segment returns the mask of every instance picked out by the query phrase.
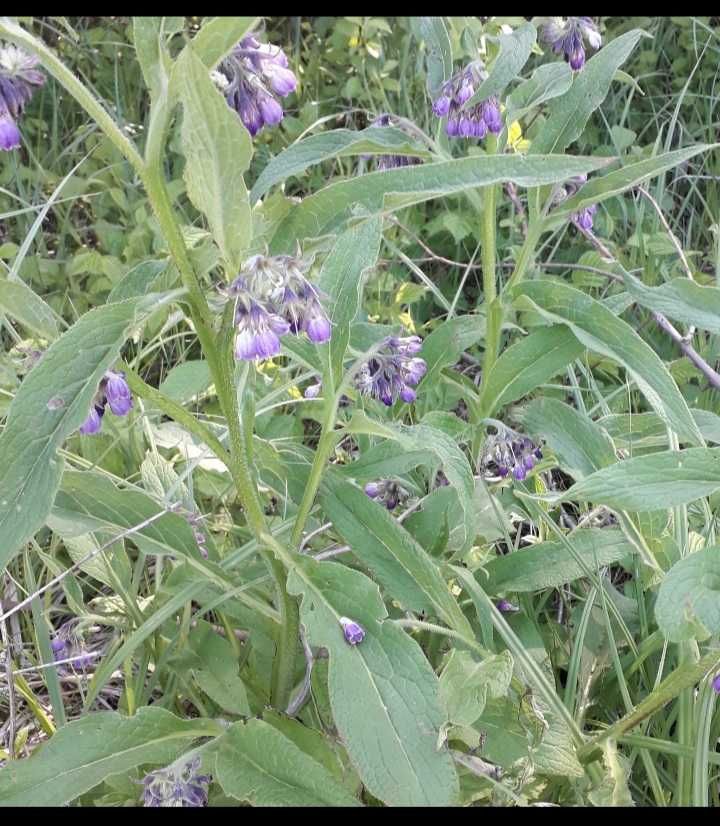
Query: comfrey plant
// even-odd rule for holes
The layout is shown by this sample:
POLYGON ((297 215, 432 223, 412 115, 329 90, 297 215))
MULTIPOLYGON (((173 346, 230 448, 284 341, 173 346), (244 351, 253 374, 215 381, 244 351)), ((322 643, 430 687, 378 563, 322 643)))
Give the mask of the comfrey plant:
POLYGON ((126 416, 133 407, 132 395, 123 372, 108 370, 101 381, 92 402, 89 414, 79 429, 80 433, 88 435, 100 432, 106 407, 109 407, 113 414, 122 417, 126 416))
POLYGON ((443 84, 438 95, 432 103, 432 111, 436 117, 447 118, 445 128, 448 137, 458 137, 483 139, 488 133, 497 134, 502 130, 502 118, 497 97, 493 96, 471 105, 467 105, 481 84, 489 76, 480 60, 475 60, 459 71, 449 80, 443 84))
POLYGON ((420 382, 427 369, 426 362, 417 356, 422 346, 422 340, 417 336, 404 337, 388 336, 381 344, 377 351, 360 369, 355 378, 355 385, 362 393, 382 402, 385 406, 391 406, 399 399, 406 403, 413 403, 416 399, 415 386, 420 382))
MULTIPOLYGON (((600 50, 599 27, 587 18, 508 24, 518 18, 421 18, 386 27, 348 17, 329 35, 301 20, 294 54, 326 53, 299 98, 296 141, 280 130, 257 136, 283 119, 283 99, 299 87, 284 50, 260 42, 258 18, 139 18, 133 21, 132 44, 146 87, 143 128, 131 131, 64 62, 23 24, 1 17, 0 136, 4 149, 18 145, 16 117, 46 73, 67 106, 81 108, 103 174, 112 169, 112 198, 86 199, 103 260, 109 232, 118 248, 102 277, 89 272, 85 301, 99 304, 76 319, 71 279, 46 300, 34 294, 20 254, 4 291, 23 302, 1 301, 5 336, 42 336, 44 354, 2 391, 10 402, 0 437, 0 560, 13 587, 0 596, 0 638, 6 650, 2 681, 0 804, 139 803, 151 806, 203 806, 211 793, 239 805, 428 806, 603 802, 701 803, 713 776, 707 756, 718 673, 715 503, 718 423, 700 383, 681 390, 644 329, 645 312, 714 389, 720 377, 706 359, 718 330, 718 287, 687 259, 661 207, 642 185, 714 147, 630 146, 622 158, 579 153, 607 131, 596 113, 644 33, 627 30, 600 50), (407 56, 368 90, 404 117, 381 116, 373 130, 352 130, 353 116, 376 104, 364 97, 337 111, 337 90, 353 95, 337 43, 371 54, 383 34, 407 56), (667 234, 674 254, 655 258, 652 244, 607 245, 591 229, 600 203, 618 235, 667 234), (70 614, 106 629, 102 644, 79 645, 56 619, 70 614), (430 105, 450 137, 485 140, 481 147, 422 133, 430 105), (108 409, 128 422, 113 439, 93 440, 108 409), (30 706, 44 730, 25 743, 15 727, 30 706), (420 69, 427 62, 427 96, 405 75, 394 92, 392 73, 420 69), (380 174, 352 175, 352 158, 374 154, 380 174), (602 252, 601 266, 584 266, 576 257, 589 243, 602 252), (634 190, 652 209, 630 209, 620 200, 634 190), (128 213, 113 212, 130 192, 141 199, 128 213), (592 290, 578 289, 575 272, 592 271, 592 290), (43 738, 52 741, 27 760, 19 752, 43 738), (75 674, 59 661, 93 655, 75 674), (567 65, 536 47, 545 36, 567 65), (671 706, 673 725, 657 724, 656 711, 671 706), (393 153, 416 150, 423 164, 393 153), (199 748, 213 769, 202 775, 199 748), (134 358, 119 360, 130 339, 134 358)), ((63 246, 63 265, 85 274, 88 253, 63 246)), ((15 163, 3 170, 2 199, 14 183, 15 163)))
POLYGON ((19 148, 21 136, 17 121, 25 107, 32 97, 36 89, 44 83, 45 75, 35 67, 39 64, 38 58, 29 54, 12 44, 0 44, 0 150, 8 151, 19 148))
POLYGON ((551 17, 543 27, 543 39, 550 45, 556 54, 562 54, 565 60, 575 72, 582 69, 586 61, 585 40, 592 49, 596 50, 600 48, 602 41, 597 24, 589 17, 551 17))
POLYGON ((252 35, 242 39, 212 75, 214 81, 225 96, 228 103, 237 113, 252 136, 257 135, 266 126, 276 126, 282 119, 284 114, 282 106, 276 96, 283 98, 294 92, 297 86, 297 78, 290 68, 285 53, 278 47, 261 43, 252 35))

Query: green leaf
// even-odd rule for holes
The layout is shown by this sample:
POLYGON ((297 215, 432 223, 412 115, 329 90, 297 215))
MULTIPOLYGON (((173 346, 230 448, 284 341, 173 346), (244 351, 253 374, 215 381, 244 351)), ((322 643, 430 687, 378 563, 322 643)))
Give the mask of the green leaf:
POLYGON ((555 99, 549 108, 546 121, 539 134, 532 142, 531 152, 541 154, 561 152, 581 135, 591 115, 601 104, 609 91, 614 72, 622 65, 644 33, 640 30, 634 29, 610 41, 585 64, 583 71, 575 73, 571 89, 561 97, 555 99))
POLYGON ((324 512, 361 562, 368 566, 390 595, 402 602, 406 607, 417 611, 428 610, 440 617, 445 623, 464 634, 472 636, 472 629, 449 590, 448 586, 435 563, 407 531, 389 514, 385 508, 368 497, 364 491, 349 482, 328 478, 325 483, 321 503, 324 512))
MULTIPOLYGON (((585 571, 564 543, 558 539, 531 545, 492 560, 477 574, 477 578, 485 591, 490 593, 513 592, 530 592, 559 587, 587 575, 585 571)), ((589 568, 594 571, 630 557, 635 551, 619 529, 583 529, 567 534, 567 540, 589 568)))
POLYGON ((222 730, 214 721, 199 719, 181 719, 159 707, 141 707, 133 717, 124 717, 116 712, 90 713, 62 727, 28 759, 9 762, 0 772, 0 806, 63 806, 96 786, 109 776, 125 772, 144 764, 166 765, 172 761, 197 738, 218 735, 222 730))
POLYGON ((720 547, 706 547, 679 560, 668 572, 662 582, 655 607, 655 614, 659 627, 672 643, 694 638, 703 640, 720 631, 720 547))
POLYGON ((192 631, 187 641, 200 660, 199 668, 190 668, 195 684, 225 711, 237 715, 250 716, 251 712, 248 701, 245 687, 238 674, 238 663, 231 644, 219 635, 207 624, 203 623, 192 631))
POLYGON ((485 415, 490 416, 501 407, 523 397, 561 371, 584 352, 585 348, 568 327, 546 327, 537 330, 514 344, 502 353, 490 370, 480 402, 481 409, 485 415))
POLYGON ((128 271, 125 275, 113 288, 108 297, 108 303, 121 301, 131 298, 141 297, 149 293, 171 288, 178 279, 179 275, 175 267, 170 267, 169 259, 149 259, 138 264, 128 271))
POLYGON ((427 82, 427 87, 430 97, 434 98, 438 92, 441 85, 451 77, 453 69, 452 47, 448 32, 442 17, 409 17, 412 32, 416 38, 424 42, 426 46, 427 82))
POLYGON ((305 198, 291 210, 281 223, 272 239, 271 250, 273 254, 292 251, 297 241, 322 235, 332 220, 341 218, 350 206, 362 206, 373 212, 391 212, 407 205, 484 186, 511 181, 520 186, 532 186, 561 182, 575 175, 592 172, 612 162, 612 158, 553 155, 542 156, 492 155, 465 158, 368 173, 359 177, 338 181, 305 198))
POLYGON ((417 643, 400 628, 386 619, 387 612, 377 586, 362 573, 333 562, 318 562, 306 557, 296 556, 286 587, 291 594, 302 595, 301 619, 311 644, 327 648, 329 652, 329 697, 335 726, 363 783, 375 797, 392 806, 447 806, 458 802, 458 781, 452 759, 446 748, 437 748, 440 731, 446 720, 439 698, 439 682, 417 643), (362 625, 367 635, 359 645, 351 646, 345 641, 339 618, 348 617, 362 625))
POLYGON ((182 142, 186 163, 184 175, 190 200, 206 216, 214 238, 230 272, 239 270, 244 255, 250 243, 252 230, 251 213, 243 174, 248 167, 252 154, 252 141, 236 112, 230 108, 211 80, 204 63, 187 47, 178 59, 175 72, 184 109, 182 131, 182 142))
POLYGON ((140 66, 146 85, 150 91, 152 100, 156 100, 161 93, 162 86, 167 80, 170 60, 162 41, 163 35, 163 17, 138 16, 133 18, 133 41, 138 62, 140 66))
POLYGON ((358 224, 350 228, 338 238, 323 264, 319 278, 319 287, 328 297, 326 308, 333 327, 332 336, 328 345, 330 363, 336 385, 340 381, 345 353, 348 345, 351 327, 360 307, 364 279, 369 271, 376 263, 382 235, 382 221, 378 217, 358 224))
POLYGON ((518 74, 527 61, 534 47, 537 37, 536 27, 527 21, 509 34, 500 34, 497 39, 500 47, 499 52, 492 65, 489 75, 465 105, 466 109, 492 96, 499 96, 518 74))
MULTIPOLYGON (((612 442, 600 427, 577 410, 556 399, 542 398, 533 401, 521 411, 520 418, 527 432, 536 437, 542 437, 548 444, 556 456, 561 467, 577 480, 586 477, 601 468, 616 463, 616 453, 612 442)), ((666 430, 662 432, 667 439, 666 430)))
POLYGON ((602 202, 634 187, 641 183, 683 163, 696 155, 716 149, 719 144, 699 144, 627 163, 619 169, 593 179, 586 184, 573 196, 554 208, 545 222, 545 226, 548 230, 566 221, 569 216, 590 205, 602 202))
POLYGON ((56 316, 47 303, 22 281, 12 281, 0 279, 0 313, 4 313, 19 322, 30 331, 50 341, 58 338, 58 330, 56 316))
POLYGON ((271 159, 261 172, 250 193, 250 201, 253 205, 275 184, 300 173, 311 166, 332 158, 365 154, 386 154, 428 157, 429 153, 426 149, 411 142, 407 134, 400 129, 391 127, 369 127, 359 131, 343 129, 334 130, 311 136, 295 143, 271 159))
POLYGON ((169 371, 159 388, 160 392, 181 404, 185 404, 207 390, 211 383, 211 377, 209 367, 205 360, 189 360, 177 364, 169 371))
POLYGON ((584 345, 595 352, 613 359, 626 368, 657 414, 683 439, 702 444, 702 437, 683 397, 663 362, 646 342, 625 322, 618 318, 606 307, 583 292, 558 282, 536 280, 523 283, 518 290, 530 300, 531 307, 552 323, 566 324, 584 345))
POLYGON ((0 568, 4 567, 20 548, 42 525, 49 512, 62 475, 63 462, 56 452, 65 439, 80 427, 86 418, 100 379, 117 358, 121 347, 132 329, 157 309, 176 297, 176 293, 150 296, 97 308, 84 315, 50 347, 24 380, 10 406, 6 426, 0 437, 0 530, 3 540, 0 550, 0 568))
POLYGON ((216 776, 226 793, 240 800, 247 801, 254 806, 325 806, 352 807, 362 805, 328 770, 270 724, 257 718, 243 723, 235 723, 221 739, 216 761, 216 776))
POLYGON ((573 80, 573 73, 568 64, 563 61, 559 61, 542 65, 535 70, 530 78, 517 86, 508 97, 506 101, 507 110, 505 119, 507 124, 511 124, 544 102, 564 94, 571 87, 573 80))
POLYGON ((720 288, 708 286, 702 286, 685 278, 677 278, 658 287, 648 287, 628 272, 624 277, 626 286, 631 295, 643 306, 681 322, 702 328, 716 334, 720 332, 720 288))
POLYGON ((513 658, 508 650, 496 655, 491 655, 478 663, 468 652, 455 649, 451 653, 440 679, 440 688, 441 696, 447 707, 450 721, 458 725, 471 726, 483 712, 488 697, 499 698, 506 695, 510 686, 513 670, 513 658))
POLYGON ((571 487, 562 497, 567 501, 586 501, 620 510, 639 511, 648 511, 683 505, 711 494, 720 487, 720 448, 690 448, 682 451, 670 451, 632 458, 597 471, 571 487))
POLYGON ((205 21, 191 42, 191 48, 194 53, 208 70, 214 69, 219 62, 228 55, 237 43, 253 29, 261 19, 257 17, 238 17, 222 16, 205 21))
POLYGON ((421 355, 427 364, 427 371, 418 388, 431 387, 439 380, 442 369, 447 366, 455 364, 463 352, 483 338, 486 330, 486 319, 483 314, 472 313, 447 320, 440 324, 423 342, 421 355))

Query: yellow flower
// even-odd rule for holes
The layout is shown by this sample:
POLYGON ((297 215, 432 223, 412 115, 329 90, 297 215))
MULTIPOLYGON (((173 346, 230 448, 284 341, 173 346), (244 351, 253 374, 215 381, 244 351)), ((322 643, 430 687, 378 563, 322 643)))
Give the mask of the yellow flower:
POLYGON ((515 152, 526 153, 531 143, 527 139, 523 139, 522 129, 518 121, 514 121, 509 128, 508 137, 508 143, 515 152))

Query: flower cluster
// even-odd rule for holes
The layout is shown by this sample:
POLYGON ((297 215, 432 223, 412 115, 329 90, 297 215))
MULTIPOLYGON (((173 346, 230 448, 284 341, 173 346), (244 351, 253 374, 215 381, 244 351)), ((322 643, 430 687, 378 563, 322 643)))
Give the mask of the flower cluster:
POLYGON ((298 79, 289 67, 287 57, 281 48, 261 43, 253 36, 247 36, 241 40, 211 76, 224 95, 228 103, 238 114, 252 136, 257 135, 264 127, 277 125, 283 118, 283 109, 276 96, 285 97, 296 89, 298 79))
POLYGON ((88 417, 79 429, 81 434, 95 434, 100 431, 106 406, 107 404, 116 416, 125 416, 132 409, 133 403, 131 392, 122 372, 107 371, 101 381, 92 403, 88 417))
POLYGON ((432 104, 433 113, 438 117, 447 117, 446 132, 449 137, 483 138, 490 132, 498 135, 503 126, 498 99, 492 96, 467 108, 466 104, 474 95, 477 87, 483 82, 487 75, 480 61, 474 61, 456 74, 441 87, 439 95, 432 104))
MULTIPOLYGON (((553 200, 555 204, 561 203, 569 197, 575 194, 587 181, 587 174, 581 174, 571 178, 556 190, 553 200)), ((592 204, 571 215, 571 221, 582 230, 589 231, 593 228, 593 218, 597 210, 597 204, 592 204)))
POLYGON ((362 642, 366 633, 364 629, 356 622, 346 617, 340 617, 339 621, 343 629, 343 633, 346 641, 351 645, 356 645, 362 642))
POLYGON ((191 761, 182 758, 166 768, 152 772, 145 776, 143 780, 143 807, 204 807, 207 803, 208 787, 211 781, 211 776, 199 774, 200 764, 200 756, 195 756, 191 761))
POLYGON ((268 257, 256 254, 246 262, 242 271, 229 288, 228 295, 235 300, 234 322, 236 327, 235 357, 240 360, 260 360, 280 354, 280 336, 290 332, 297 335, 304 332, 313 343, 327 342, 331 336, 331 323, 322 306, 320 294, 304 275, 312 262, 289 256, 268 257))
POLYGON ((592 49, 596 50, 600 48, 602 41, 598 27, 590 17, 569 17, 565 20, 561 17, 552 17, 544 24, 542 32, 543 38, 557 55, 561 53, 574 71, 579 71, 584 66, 586 56, 584 43, 585 39, 592 49))
MULTIPOLYGON (((63 675, 80 671, 85 672, 91 668, 101 654, 100 650, 92 651, 87 649, 83 638, 76 633, 76 628, 78 623, 77 619, 71 619, 58 628, 51 642, 54 662, 61 662, 57 670, 63 675)), ((98 630, 96 625, 93 630, 98 630)))
POLYGON ((525 479, 528 473, 543 456, 541 448, 529 438, 518 433, 507 426, 497 423, 497 433, 487 436, 480 463, 483 470, 493 476, 506 477, 510 474, 517 482, 525 479))
MULTIPOLYGON (((422 164, 422 159, 416 156, 398 155, 380 155, 375 157, 375 163, 377 171, 398 168, 411 165, 422 164)), ((370 126, 377 127, 388 127, 394 125, 391 116, 387 114, 381 114, 371 122, 370 126)), ((370 156, 363 156, 367 161, 370 156)))
POLYGON ((422 341, 418 336, 403 337, 389 336, 382 343, 379 349, 360 369, 355 380, 356 387, 364 394, 368 395, 390 406, 399 398, 405 403, 415 402, 416 394, 413 387, 417 385, 427 370, 426 362, 422 359, 414 356, 421 351, 422 341))
POLYGON ((367 496, 385 505, 388 510, 393 510, 400 502, 408 497, 408 492, 394 481, 388 480, 381 480, 377 482, 370 482, 366 484, 364 490, 367 496))
POLYGON ((13 45, 9 44, 0 46, 0 150, 9 151, 19 147, 21 136, 16 121, 35 91, 35 87, 41 86, 45 79, 43 74, 35 68, 39 60, 13 45))
POLYGON ((193 535, 199 551, 201 555, 204 559, 208 559, 209 553, 205 543, 206 543, 206 536, 200 528, 199 525, 203 517, 198 512, 193 512, 185 514, 185 518, 193 531, 193 535))

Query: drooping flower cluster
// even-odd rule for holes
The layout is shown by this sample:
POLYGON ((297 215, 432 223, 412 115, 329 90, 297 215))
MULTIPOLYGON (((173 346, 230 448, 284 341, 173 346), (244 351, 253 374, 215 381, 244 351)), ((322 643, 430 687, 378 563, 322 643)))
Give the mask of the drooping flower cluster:
POLYGON ((603 42, 597 26, 591 17, 569 17, 565 19, 561 17, 551 17, 545 23, 542 30, 543 39, 550 45, 556 54, 562 53, 565 60, 574 71, 580 71, 584 65, 586 57, 585 48, 585 39, 591 49, 598 50, 603 42))
POLYGON ((92 403, 88 417, 79 429, 82 434, 95 434, 100 431, 106 407, 108 404, 113 414, 121 417, 127 415, 133 405, 132 395, 129 387, 122 372, 107 371, 100 383, 92 403))
POLYGON ((487 436, 480 462, 482 470, 492 476, 506 477, 510 475, 517 481, 522 481, 543 456, 541 447, 529 438, 498 422, 496 423, 497 433, 487 436))
MULTIPOLYGON (((375 166, 378 171, 383 170, 398 168, 411 165, 422 164, 422 159, 416 156, 398 155, 381 155, 375 156, 375 166)), ((370 126, 377 127, 388 127, 394 125, 392 118, 389 114, 381 114, 371 122, 370 126)), ((364 156, 366 160, 371 156, 364 156)))
POLYGON ((445 129, 448 137, 461 137, 483 139, 488 133, 499 134, 503 125, 498 100, 494 95, 467 108, 466 104, 488 75, 480 61, 473 61, 441 86, 439 95, 432 104, 433 113, 438 117, 447 117, 445 129))
MULTIPOLYGON (((580 190, 580 189, 587 181, 587 174, 581 174, 571 178, 562 185, 557 188, 553 200, 555 204, 559 204, 580 190)), ((597 204, 592 204, 571 215, 571 221, 582 230, 589 231, 593 228, 593 218, 597 210, 597 204)))
POLYGON ((381 480, 377 482, 370 482, 366 484, 364 490, 367 496, 385 505, 388 510, 393 510, 403 500, 409 496, 408 492, 398 484, 391 480, 381 480))
POLYGON ((363 641, 366 633, 362 626, 356 622, 346 617, 340 617, 339 621, 343 629, 343 633, 346 641, 351 645, 357 645, 363 641))
POLYGON ((297 335, 304 332, 313 343, 323 343, 331 338, 331 323, 322 306, 320 292, 304 277, 312 262, 289 256, 268 257, 257 255, 249 259, 227 292, 235 302, 235 357, 240 360, 260 360, 280 354, 280 337, 289 332, 297 335))
MULTIPOLYGON (((86 646, 85 639, 77 633, 78 619, 71 619, 58 628, 51 642, 51 646, 54 661, 62 663, 57 667, 59 673, 63 675, 80 671, 84 672, 90 670, 102 654, 102 650, 91 650, 86 646)), ((90 630, 99 630, 97 625, 90 630)))
POLYGON ((200 764, 200 757, 196 755, 192 760, 188 761, 182 758, 166 768, 154 771, 145 776, 143 780, 143 807, 202 807, 207 804, 208 788, 211 781, 211 776, 199 774, 200 764))
POLYGON ((247 36, 240 41, 226 59, 219 64, 218 68, 211 76, 231 107, 236 110, 243 123, 253 137, 265 127, 277 125, 283 118, 283 108, 276 96, 284 98, 296 90, 297 78, 288 65, 287 57, 281 48, 261 43, 253 36, 247 36))
POLYGON ((418 336, 403 337, 389 336, 383 342, 379 349, 360 369, 355 379, 356 386, 361 392, 378 400, 390 407, 399 397, 403 402, 410 403, 415 402, 416 394, 413 387, 417 385, 427 370, 426 362, 415 355, 421 351, 422 341, 418 336))
POLYGON ((0 48, 0 150, 8 151, 19 148, 21 136, 16 121, 31 98, 36 88, 42 85, 45 79, 44 75, 34 67, 40 62, 36 57, 30 55, 12 44, 2 44, 0 48))

